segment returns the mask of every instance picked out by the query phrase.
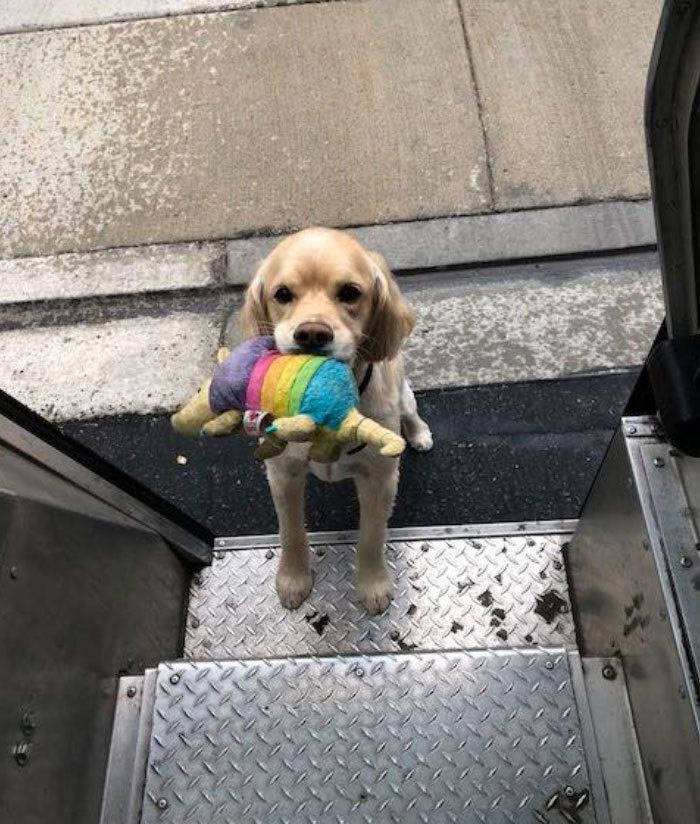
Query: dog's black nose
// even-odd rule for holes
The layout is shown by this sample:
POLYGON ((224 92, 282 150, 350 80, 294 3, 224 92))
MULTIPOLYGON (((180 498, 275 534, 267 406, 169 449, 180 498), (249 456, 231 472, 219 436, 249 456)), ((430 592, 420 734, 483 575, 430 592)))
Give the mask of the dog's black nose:
POLYGON ((324 323, 314 322, 307 322, 299 325, 294 333, 294 340, 301 348, 319 349, 327 345, 333 341, 334 335, 333 331, 330 326, 324 323))

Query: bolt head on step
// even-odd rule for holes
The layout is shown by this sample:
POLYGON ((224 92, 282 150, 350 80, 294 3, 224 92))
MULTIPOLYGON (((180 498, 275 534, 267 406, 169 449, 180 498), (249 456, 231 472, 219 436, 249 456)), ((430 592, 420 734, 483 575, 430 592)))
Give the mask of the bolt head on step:
POLYGON ((603 677, 607 680, 615 680, 617 676, 617 671, 611 664, 607 664, 603 667, 602 672, 603 677))

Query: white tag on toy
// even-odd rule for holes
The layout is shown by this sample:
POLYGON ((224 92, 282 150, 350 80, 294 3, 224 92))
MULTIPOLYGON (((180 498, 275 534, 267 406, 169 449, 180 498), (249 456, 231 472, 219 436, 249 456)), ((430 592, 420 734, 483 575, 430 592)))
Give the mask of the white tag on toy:
POLYGON ((269 413, 260 411, 246 410, 243 416, 243 428, 245 433, 250 436, 257 437, 261 435, 267 427, 271 421, 271 417, 269 413))

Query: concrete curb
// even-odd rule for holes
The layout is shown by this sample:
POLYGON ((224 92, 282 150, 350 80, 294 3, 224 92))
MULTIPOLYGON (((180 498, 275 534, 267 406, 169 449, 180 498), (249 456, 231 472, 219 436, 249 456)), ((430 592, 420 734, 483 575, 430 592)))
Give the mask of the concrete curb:
MULTIPOLYGON (((654 219, 650 201, 638 202, 614 202, 496 214, 446 218, 362 227, 350 229, 366 246, 379 250, 387 259, 391 268, 399 272, 510 261, 645 247, 655 244, 654 219)), ((224 285, 236 287, 245 285, 259 262, 283 236, 274 236, 216 242, 167 244, 41 257, 0 259, 0 305, 68 300, 190 290, 209 290, 224 285)))
MULTIPOLYGON (((393 270, 400 271, 605 251, 650 246, 656 243, 653 211, 650 201, 633 202, 621 201, 593 204, 448 218, 361 227, 350 229, 362 243, 382 253, 393 270)), ((257 265, 284 235, 228 241, 227 246, 227 281, 231 284, 244 284, 257 265)))
POLYGON ((225 267, 225 243, 185 243, 111 249, 105 251, 10 259, 0 259, 0 305, 5 304, 60 299, 70 299, 109 295, 137 294, 158 291, 210 287, 223 282, 225 267))

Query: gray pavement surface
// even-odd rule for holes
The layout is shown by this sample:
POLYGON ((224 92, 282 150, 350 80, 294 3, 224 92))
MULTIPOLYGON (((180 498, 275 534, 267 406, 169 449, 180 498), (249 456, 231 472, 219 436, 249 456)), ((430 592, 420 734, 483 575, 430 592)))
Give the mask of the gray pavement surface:
POLYGON ((0 255, 32 255, 182 240, 200 240, 312 224, 348 225, 484 211, 490 207, 485 151, 457 5, 451 0, 370 0, 188 16, 0 37, 1 178, 7 187, 0 201, 0 255))
MULTIPOLYGON (((0 36, 0 178, 2 182, 0 256, 39 255, 154 243, 229 238, 280 231, 309 224, 360 225, 649 196, 642 126, 642 91, 660 0, 464 0, 461 11, 454 0, 356 0, 176 16, 0 36)), ((141 15, 161 9, 160 2, 95 2, 74 4, 73 9, 128 8, 141 15)), ((6 4, 5 15, 32 8, 50 18, 62 5, 6 4)), ((200 7, 186 1, 178 8, 189 13, 200 7)))
POLYGON ((416 311, 416 326, 405 347, 407 371, 415 387, 422 388, 555 378, 576 374, 609 371, 643 363, 663 317, 659 275, 654 256, 643 255, 620 260, 544 264, 540 266, 516 267, 511 272, 485 271, 481 276, 442 285, 437 278, 407 278, 404 290, 416 311))
POLYGON ((642 109, 647 65, 663 0, 461 0, 481 105, 494 186, 495 207, 501 210, 602 199, 636 198, 648 194, 647 162, 642 129, 642 109))

